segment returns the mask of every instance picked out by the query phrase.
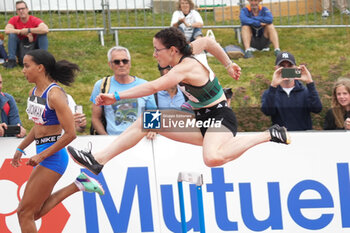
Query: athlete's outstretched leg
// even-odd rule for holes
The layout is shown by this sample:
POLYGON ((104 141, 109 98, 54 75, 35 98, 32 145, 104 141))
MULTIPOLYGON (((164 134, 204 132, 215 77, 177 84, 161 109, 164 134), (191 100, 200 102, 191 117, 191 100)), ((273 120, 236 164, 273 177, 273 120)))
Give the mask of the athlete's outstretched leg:
POLYGON ((120 135, 110 144, 106 147, 100 151, 95 153, 92 155, 90 150, 89 152, 76 149, 71 146, 67 148, 69 153, 74 160, 76 162, 81 165, 85 167, 95 174, 99 174, 102 169, 104 164, 105 164, 110 160, 121 153, 137 144, 148 132, 141 130, 141 116, 135 122, 120 135))
MULTIPOLYGON (((68 147, 68 151, 74 160, 79 164, 85 167, 95 174, 99 174, 105 164, 110 160, 121 153, 134 146, 148 133, 141 129, 141 116, 135 122, 113 141, 113 142, 103 149, 93 154, 90 152, 79 150, 70 146, 68 147)), ((177 132, 161 132, 162 135, 174 140, 187 143, 198 145, 202 145, 203 138, 199 130, 195 132, 187 132, 183 133, 177 132)))
POLYGON ((37 231, 35 224, 35 217, 42 207, 44 203, 50 196, 53 188, 62 175, 49 169, 38 165, 33 171, 28 181, 22 198, 17 209, 17 213, 22 233, 32 233, 37 231))
POLYGON ((50 195, 50 196, 44 203, 41 209, 35 216, 35 220, 39 219, 40 218, 46 214, 53 208, 58 204, 71 195, 79 191, 94 192, 98 193, 102 196, 104 194, 104 190, 102 186, 94 179, 90 177, 86 174, 83 171, 76 179, 74 182, 67 186, 50 195))
POLYGON ((209 129, 205 135, 203 143, 203 158, 206 165, 210 167, 222 165, 239 157, 245 152, 249 149, 257 145, 262 143, 271 141, 280 143, 289 144, 290 142, 289 136, 285 128, 277 125, 274 125, 267 131, 256 134, 252 134, 234 137, 228 129, 226 132, 214 132, 209 129))

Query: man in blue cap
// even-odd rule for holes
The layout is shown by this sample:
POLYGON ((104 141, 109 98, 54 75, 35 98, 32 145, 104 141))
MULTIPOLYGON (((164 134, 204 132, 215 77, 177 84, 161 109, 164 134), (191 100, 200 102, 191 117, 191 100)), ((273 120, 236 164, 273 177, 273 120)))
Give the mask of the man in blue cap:
POLYGON ((305 65, 301 65, 297 66, 294 56, 288 52, 282 52, 277 55, 275 65, 275 70, 270 87, 264 93, 262 97, 262 104, 261 109, 264 114, 271 117, 272 124, 278 124, 285 127, 290 131, 307 130, 311 130, 312 128, 311 112, 318 113, 322 111, 322 105, 311 74, 308 70, 305 65), (287 78, 282 77, 282 70, 286 68, 295 68, 296 73, 295 77, 291 76, 287 78), (305 81, 306 87, 301 83, 305 81), (296 74, 300 72, 300 76, 296 74))

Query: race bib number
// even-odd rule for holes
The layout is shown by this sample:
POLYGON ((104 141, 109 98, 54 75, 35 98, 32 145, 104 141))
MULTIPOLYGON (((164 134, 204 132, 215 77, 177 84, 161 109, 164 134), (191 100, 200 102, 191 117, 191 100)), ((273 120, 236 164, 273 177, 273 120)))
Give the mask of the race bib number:
POLYGON ((43 116, 45 111, 46 105, 46 100, 40 97, 35 96, 31 96, 30 98, 29 96, 27 103, 27 107, 26 111, 28 115, 29 119, 29 120, 33 120, 35 124, 39 124, 41 125, 45 123, 44 119, 43 121, 43 116))

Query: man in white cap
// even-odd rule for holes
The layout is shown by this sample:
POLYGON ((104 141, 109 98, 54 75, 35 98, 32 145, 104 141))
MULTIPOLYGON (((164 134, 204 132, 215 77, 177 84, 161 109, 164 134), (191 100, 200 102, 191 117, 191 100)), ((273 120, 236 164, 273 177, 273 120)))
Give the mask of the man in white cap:
POLYGON ((271 117, 272 124, 278 124, 286 127, 289 131, 306 130, 311 130, 312 128, 311 112, 318 113, 322 111, 322 105, 311 74, 308 70, 305 65, 301 65, 297 66, 294 56, 288 52, 282 52, 277 55, 275 65, 275 70, 270 87, 264 93, 262 97, 262 104, 261 109, 264 114, 271 117), (289 75, 289 77, 282 77, 282 70, 286 68, 296 68, 296 70, 290 70, 297 73, 294 75, 289 75), (306 82, 306 86, 303 85, 300 81, 306 82), (297 77, 299 73, 301 77, 297 77))

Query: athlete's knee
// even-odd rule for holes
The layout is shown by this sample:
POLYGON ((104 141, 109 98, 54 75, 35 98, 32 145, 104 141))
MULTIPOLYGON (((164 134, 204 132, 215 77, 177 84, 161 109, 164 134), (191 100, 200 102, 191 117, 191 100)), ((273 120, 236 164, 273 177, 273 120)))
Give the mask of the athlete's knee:
POLYGON ((36 212, 38 213, 34 213, 34 219, 35 221, 41 218, 43 216, 39 213, 41 212, 36 212))
POLYGON ((224 160, 222 158, 214 156, 204 156, 204 161, 205 165, 209 167, 213 167, 220 166, 224 164, 224 160))
POLYGON ((34 215, 33 211, 29 208, 27 208, 19 206, 17 209, 17 215, 20 222, 23 221, 27 219, 31 219, 35 216, 34 215))

